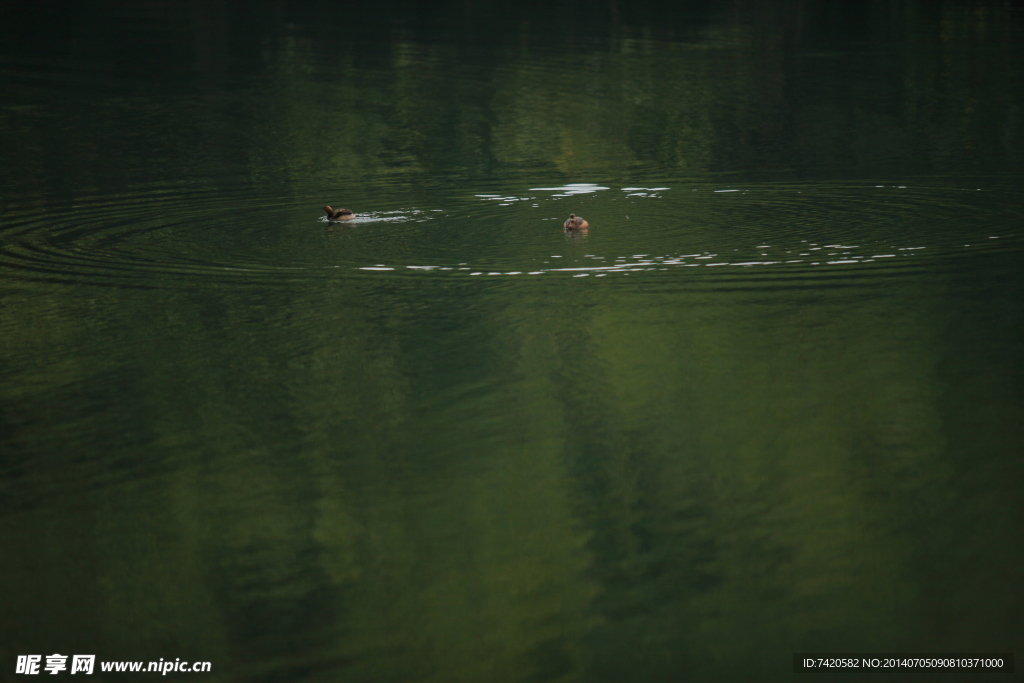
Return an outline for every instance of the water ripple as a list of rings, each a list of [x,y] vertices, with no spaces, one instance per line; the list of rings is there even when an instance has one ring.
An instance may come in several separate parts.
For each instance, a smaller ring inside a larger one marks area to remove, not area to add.
[[[207,281],[259,285],[338,277],[608,278],[680,279],[695,286],[726,283],[778,287],[859,279],[879,282],[925,269],[944,269],[981,255],[1020,250],[1020,203],[1008,193],[907,185],[833,185],[765,184],[734,187],[687,183],[622,184],[574,183],[497,191],[483,190],[451,193],[429,207],[406,199],[400,206],[362,212],[346,224],[328,223],[314,200],[264,196],[256,213],[246,192],[190,188],[143,188],[126,197],[82,197],[58,215],[39,205],[6,212],[0,232],[0,268],[8,278],[129,287],[163,287]],[[588,235],[564,235],[560,225],[570,210],[588,218],[592,227]]]

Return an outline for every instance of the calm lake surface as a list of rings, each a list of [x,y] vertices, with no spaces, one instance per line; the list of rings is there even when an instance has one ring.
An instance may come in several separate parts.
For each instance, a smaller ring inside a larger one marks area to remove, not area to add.
[[[10,675],[20,654],[95,654],[98,660],[203,660],[213,667],[195,681],[791,681],[793,652],[1014,652],[1024,639],[1024,19],[1021,3],[967,2],[489,4],[472,0],[441,5],[383,1],[371,4],[114,3],[6,6],[0,12],[0,668]],[[566,235],[561,225],[571,211],[591,222],[588,234]],[[359,212],[351,223],[327,223],[324,204]],[[1010,680],[975,672],[953,680]],[[94,680],[137,680],[98,670]]]

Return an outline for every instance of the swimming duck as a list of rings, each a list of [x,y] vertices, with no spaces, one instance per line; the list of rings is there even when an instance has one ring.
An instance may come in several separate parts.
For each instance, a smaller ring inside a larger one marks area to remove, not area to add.
[[[329,220],[334,221],[340,221],[349,220],[355,217],[355,213],[347,209],[332,209],[330,205],[323,207]]]
[[[565,220],[564,227],[567,230],[582,230],[586,229],[590,226],[587,221],[581,217],[576,216],[574,213],[571,213],[569,219]]]

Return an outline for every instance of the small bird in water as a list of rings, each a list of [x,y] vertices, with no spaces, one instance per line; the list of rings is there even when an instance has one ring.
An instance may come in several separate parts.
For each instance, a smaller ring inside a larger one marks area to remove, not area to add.
[[[329,220],[334,221],[342,221],[349,220],[355,217],[356,214],[347,209],[333,209],[330,205],[323,207]]]
[[[575,215],[574,213],[571,213],[569,218],[565,222],[563,227],[567,230],[586,230],[589,226],[588,222],[584,219]]]

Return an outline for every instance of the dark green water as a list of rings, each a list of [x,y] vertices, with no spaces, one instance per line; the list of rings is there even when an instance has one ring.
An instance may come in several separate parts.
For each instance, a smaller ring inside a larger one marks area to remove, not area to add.
[[[0,8],[0,669],[6,681],[19,654],[96,654],[98,660],[207,660],[213,672],[177,677],[213,681],[630,681],[792,680],[792,652],[1020,652],[1024,628],[1024,14],[1019,3],[879,2],[844,3],[416,4],[317,5],[147,2]],[[592,223],[588,235],[566,235],[560,225],[572,210]],[[324,203],[359,212],[350,224],[326,224]],[[951,680],[1011,680],[974,672]],[[96,674],[92,680],[137,680],[128,674]]]

